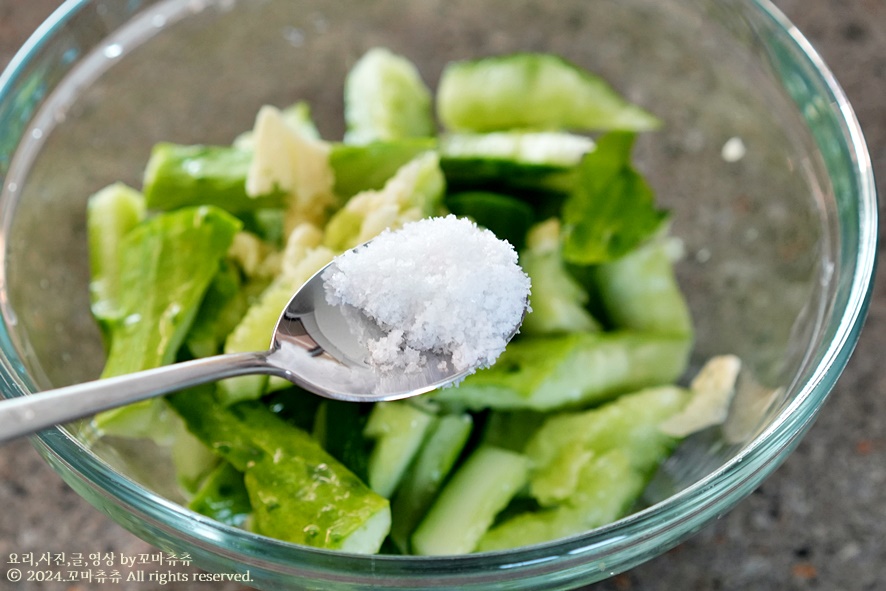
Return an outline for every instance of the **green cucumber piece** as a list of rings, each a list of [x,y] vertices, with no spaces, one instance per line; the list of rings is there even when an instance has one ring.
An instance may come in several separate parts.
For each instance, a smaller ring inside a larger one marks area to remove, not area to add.
[[[273,332],[281,313],[293,295],[307,280],[334,258],[334,253],[321,245],[322,232],[310,225],[301,225],[290,234],[283,258],[283,270],[248,308],[241,320],[225,340],[224,353],[234,353],[266,350],[270,345]],[[257,399],[266,392],[269,382],[268,376],[243,376],[222,381],[219,385],[219,401],[223,404],[232,404],[239,401]],[[282,380],[278,380],[275,387],[282,387]]]
[[[252,509],[244,482],[243,474],[228,462],[222,461],[206,479],[188,504],[189,509],[223,523],[237,527],[244,527],[251,515]]]
[[[623,453],[637,473],[646,477],[670,454],[678,439],[663,432],[659,425],[682,410],[688,402],[690,395],[688,390],[674,386],[663,386],[621,396],[614,401],[591,410],[550,416],[530,440],[524,452],[534,464],[529,491],[543,505],[551,505],[569,499],[572,493],[566,475],[580,463],[586,451],[600,456],[616,448]]]
[[[694,331],[688,306],[677,282],[666,241],[659,239],[648,242],[624,256],[595,268],[595,286],[610,322],[616,328],[649,332],[691,336]]]
[[[349,198],[363,191],[381,189],[390,178],[404,165],[423,153],[436,149],[436,139],[405,139],[394,141],[379,141],[361,145],[338,143],[332,144],[329,158],[335,177],[334,189],[336,194],[344,198]]]
[[[355,64],[346,77],[344,92],[344,110],[346,125],[345,142],[356,144],[416,137],[430,137],[436,132],[431,105],[431,94],[416,68],[409,60],[381,47],[368,50]]]
[[[516,410],[521,409],[545,411],[604,402],[620,394],[646,387],[673,383],[682,375],[688,362],[690,343],[686,337],[621,331],[608,333],[570,333],[560,336],[525,338],[513,341],[493,366],[468,377],[459,386],[434,393],[434,398],[438,403],[476,409]]]
[[[402,480],[403,476],[417,454],[429,429],[434,421],[434,417],[408,402],[382,402],[375,405],[372,410],[363,432],[364,437],[375,440],[368,462],[368,474],[367,481],[371,489],[387,498],[391,498]]]
[[[445,199],[445,206],[454,215],[472,218],[477,224],[490,230],[500,239],[508,242],[518,251],[523,248],[526,238],[526,234],[533,222],[534,216],[532,208],[526,203],[511,196],[485,191],[471,191],[447,195]]]
[[[507,412],[494,410],[489,412],[483,430],[481,443],[504,449],[522,453],[532,435],[543,423],[548,415],[541,412],[527,410]]]
[[[536,53],[520,53],[449,63],[442,73],[437,94],[438,119],[450,130],[483,132],[524,128],[551,129],[608,130],[614,129],[641,131],[659,128],[659,120],[642,109],[629,103],[601,78],[556,55]]]
[[[253,157],[253,151],[226,146],[184,145],[163,142],[154,145],[144,175],[144,194],[148,208],[158,210],[169,210],[198,205],[212,205],[234,213],[248,212],[261,208],[285,206],[285,193],[278,190],[256,197],[248,196],[246,189],[246,179]]]
[[[440,417],[434,422],[417,456],[403,478],[392,503],[392,516],[391,537],[401,553],[408,553],[411,534],[424,516],[465,447],[473,428],[473,420],[470,414],[448,414]]]
[[[485,189],[509,193],[545,192],[568,193],[573,187],[576,167],[584,155],[594,149],[594,143],[590,138],[564,132],[519,132],[512,131],[481,134],[465,133],[450,133],[442,135],[439,141],[441,158],[441,167],[446,175],[448,185],[455,190]]]
[[[330,400],[324,400],[317,413],[314,425],[314,435],[327,451],[346,466],[365,482],[369,482],[369,470],[371,453],[373,448],[372,440],[365,436],[364,432],[372,410],[372,405]]]
[[[528,335],[548,335],[572,332],[592,332],[600,330],[600,325],[588,310],[589,294],[570,273],[562,257],[560,239],[559,220],[553,218],[533,227],[527,237],[527,246],[520,254],[520,264],[532,281],[532,292],[530,296],[531,313],[527,314],[521,327],[521,333]]]
[[[414,553],[420,555],[455,555],[473,552],[479,541],[492,524],[495,518],[525,485],[528,477],[529,463],[526,456],[490,446],[481,446],[472,453],[444,487],[413,535],[411,547]]]
[[[260,402],[245,402],[228,408],[217,404],[211,386],[194,389],[168,397],[173,407],[183,417],[191,431],[243,474],[253,512],[252,527],[257,533],[293,543],[349,552],[376,553],[390,529],[390,511],[388,501],[372,491],[348,469],[328,453],[308,434],[284,421]]]
[[[230,263],[223,261],[220,269],[208,287],[192,326],[186,337],[185,345],[192,356],[196,358],[213,356],[220,353],[226,337],[240,321],[247,308],[248,304],[239,271]]]
[[[642,492],[645,480],[633,468],[624,453],[617,449],[601,455],[592,455],[581,467],[576,488],[568,501],[556,507],[519,513],[497,525],[479,540],[476,550],[481,552],[498,551],[545,542],[581,533],[613,522],[626,514]]]
[[[218,208],[206,206],[176,210],[150,218],[128,232],[120,244],[119,319],[110,325],[110,346],[102,377],[106,378],[172,364],[192,324],[206,291],[217,273],[227,250],[240,226],[240,221]],[[170,427],[164,424],[164,407],[162,399],[151,399],[100,413],[92,421],[99,433],[159,437],[168,435]]]
[[[604,264],[623,256],[660,232],[668,218],[668,212],[657,208],[654,192],[645,180],[634,168],[631,161],[631,152],[635,136],[629,133],[613,132],[599,139],[596,150],[586,155],[578,167],[574,189],[563,204],[561,218],[562,228],[563,256],[566,261],[578,265]]]
[[[386,229],[395,229],[408,222],[415,221],[438,213],[441,207],[445,188],[445,180],[439,165],[439,157],[434,151],[421,154],[398,169],[395,175],[389,179],[381,189],[364,191],[355,195],[338,211],[334,214],[325,228],[324,245],[336,252],[343,252],[373,238]]]
[[[110,326],[121,318],[122,312],[120,305],[121,295],[120,290],[121,264],[120,247],[125,235],[145,218],[145,205],[143,196],[137,191],[121,183],[115,183],[97,192],[89,198],[87,206],[87,227],[90,269],[91,273],[89,286],[92,312],[102,330],[107,343],[111,330]]]

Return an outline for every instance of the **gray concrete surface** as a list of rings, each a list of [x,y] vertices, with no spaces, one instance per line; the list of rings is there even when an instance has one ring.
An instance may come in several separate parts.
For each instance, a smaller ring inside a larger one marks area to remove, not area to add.
[[[747,500],[678,548],[631,571],[592,587],[598,591],[833,590],[862,591],[886,589],[886,376],[881,360],[886,341],[886,286],[880,276],[865,331],[856,352],[819,420],[788,461]],[[152,550],[84,502],[47,467],[26,441],[0,448],[0,574],[10,553],[43,552],[93,553],[111,551],[133,556]],[[780,0],[776,2],[812,42],[835,73],[853,103],[870,147],[882,194],[886,177],[886,0]],[[0,66],[4,66],[37,25],[58,4],[57,0],[0,0]],[[66,589],[72,591],[86,589],[144,590],[237,589],[213,584],[97,583],[40,584],[0,580],[0,589]]]

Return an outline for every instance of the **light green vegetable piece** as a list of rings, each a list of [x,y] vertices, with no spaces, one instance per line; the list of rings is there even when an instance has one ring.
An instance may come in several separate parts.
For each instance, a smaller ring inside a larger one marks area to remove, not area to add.
[[[280,110],[267,104],[261,108],[257,115],[252,135],[253,152],[245,182],[247,195],[255,197],[274,192],[283,192],[287,197],[285,231],[290,232],[300,224],[305,223],[321,226],[326,222],[331,211],[338,206],[338,199],[333,190],[334,176],[329,159],[330,147],[328,143],[313,137],[299,126],[292,125]]]
[[[520,53],[450,63],[443,71],[439,84],[437,96],[438,117],[447,129],[458,131],[491,131],[521,129],[633,130],[638,131],[654,129],[660,125],[659,120],[642,109],[627,102],[602,79],[555,55],[539,53]]]
[[[584,157],[578,168],[574,187],[562,208],[563,257],[568,262],[580,265],[605,264],[626,254],[659,232],[668,216],[667,212],[657,209],[653,191],[631,164],[631,151],[634,140],[634,134],[612,132],[599,139],[595,150]]]
[[[346,127],[345,142],[356,144],[419,137],[429,137],[436,133],[431,105],[431,94],[414,65],[407,59],[384,48],[377,47],[369,50],[356,63],[345,78],[344,103]]]
[[[479,541],[492,524],[496,516],[525,485],[528,474],[529,462],[524,455],[490,446],[481,446],[473,452],[445,486],[412,537],[412,551],[419,555],[450,555],[465,554],[474,551]]]
[[[517,131],[502,131],[485,133],[445,133],[439,139],[442,169],[446,175],[448,186],[457,190],[469,190],[484,189],[503,192],[510,191],[524,193],[528,191],[552,192],[558,194],[567,193],[572,189],[576,175],[576,167],[584,155],[594,149],[595,144],[590,138],[566,132],[552,131],[537,132]]]
[[[226,461],[222,461],[206,478],[187,506],[194,511],[223,523],[237,527],[245,527],[252,513],[252,509],[247,490],[245,486],[243,474]]]
[[[372,409],[363,432],[364,436],[375,441],[369,458],[368,469],[368,485],[377,493],[387,498],[391,498],[401,481],[406,471],[416,456],[428,432],[434,421],[434,417],[408,402],[378,402]]]
[[[335,253],[321,244],[323,233],[315,227],[308,224],[301,224],[290,234],[282,259],[282,268],[279,274],[248,309],[239,323],[227,337],[224,347],[224,353],[234,353],[266,350],[270,347],[273,331],[283,310],[296,291],[311,277],[334,258]],[[220,382],[218,398],[222,404],[232,404],[239,401],[256,399],[266,392],[269,381],[266,375],[236,377]],[[274,384],[281,385],[282,380],[276,380]]]
[[[247,174],[253,158],[253,151],[229,146],[181,145],[162,141],[153,147],[145,172],[143,181],[146,203],[149,209],[166,211],[184,207],[212,205],[237,214],[267,207],[284,207],[286,194],[271,185],[264,193],[251,195],[247,193],[246,182]]]
[[[691,343],[685,337],[621,331],[608,333],[571,333],[558,336],[530,338],[512,341],[494,366],[467,377],[457,388],[449,388],[434,394],[434,399],[442,404],[478,409],[516,410],[521,409],[547,411],[602,402],[621,394],[646,387],[673,383],[685,371]]]
[[[466,445],[473,428],[473,417],[468,414],[447,414],[436,419],[430,428],[422,446],[402,480],[392,501],[392,519],[391,538],[401,552],[408,553],[410,549],[410,538],[415,528],[424,516],[436,497]]]
[[[587,309],[589,295],[577,280],[571,276],[562,259],[560,237],[560,224],[558,218],[552,218],[531,228],[527,237],[527,247],[520,254],[520,264],[532,280],[532,292],[530,298],[531,311],[525,318],[520,332],[527,335],[540,335],[573,332],[591,332],[600,330],[600,325]]]
[[[551,505],[568,500],[578,481],[569,474],[576,471],[585,462],[587,452],[600,456],[616,448],[624,453],[633,469],[645,477],[670,453],[678,439],[663,432],[659,425],[682,410],[690,398],[688,390],[674,386],[663,386],[621,396],[614,401],[591,410],[551,415],[532,437],[525,450],[533,465],[530,488],[532,494],[543,506]]]
[[[252,527],[257,533],[285,541],[328,549],[359,553],[376,553],[390,530],[389,502],[372,491],[350,471],[322,448],[310,435],[282,420],[261,403],[248,402],[225,408],[215,403],[211,386],[172,395],[169,402],[185,420],[192,432],[244,475],[244,483],[253,513]]]
[[[122,273],[120,252],[121,244],[126,234],[145,218],[145,204],[142,194],[122,183],[115,183],[99,191],[89,198],[87,208],[87,231],[88,235],[91,277],[89,286],[92,312],[103,332],[107,343],[114,323],[120,320],[123,314],[120,301],[122,296],[120,282]]]
[[[437,144],[435,138],[412,138],[392,141],[378,141],[360,145],[341,143],[331,144],[330,161],[335,177],[334,189],[336,194],[343,198],[349,198],[360,192],[370,190],[379,190],[403,166],[421,154],[436,149]]]
[[[479,541],[476,550],[480,552],[495,551],[541,543],[581,533],[612,522],[625,515],[642,491],[646,480],[631,465],[629,459],[621,450],[615,449],[600,455],[590,454],[590,459],[580,467],[575,488],[567,502],[552,508],[520,513],[489,530]]]
[[[364,191],[355,195],[338,211],[333,215],[325,229],[324,244],[338,254],[372,239],[386,229],[396,229],[409,221],[415,221],[437,213],[441,206],[445,187],[445,180],[439,165],[439,156],[434,152],[427,152],[418,156],[400,168],[394,176],[387,181],[382,189]]]
[[[652,240],[624,256],[595,268],[595,285],[606,313],[613,325],[619,328],[654,333],[692,336],[693,328],[689,309],[675,276],[667,242],[664,238]]]
[[[220,209],[207,206],[177,210],[150,218],[127,233],[120,245],[119,319],[110,326],[111,344],[102,377],[111,377],[166,365],[172,362],[193,322],[205,293],[216,275],[227,250],[240,226],[240,221]],[[156,436],[162,433],[162,400],[154,399],[101,413],[93,420],[98,432]]]

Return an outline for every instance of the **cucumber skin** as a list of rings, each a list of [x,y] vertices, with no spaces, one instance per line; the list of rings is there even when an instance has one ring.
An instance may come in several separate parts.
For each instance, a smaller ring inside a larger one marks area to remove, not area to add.
[[[481,446],[473,452],[445,486],[412,537],[412,551],[419,555],[453,555],[473,552],[478,542],[491,525],[495,517],[526,484],[529,470],[529,460],[523,455],[490,446]]]
[[[104,188],[89,198],[87,208],[87,230],[90,259],[90,292],[91,310],[99,325],[107,346],[111,335],[111,325],[120,319],[120,285],[121,263],[120,246],[126,234],[145,218],[145,202],[141,193],[121,183],[115,183]]]
[[[396,490],[409,466],[416,456],[434,420],[433,416],[406,402],[380,402],[373,407],[363,432],[364,436],[375,440],[368,462],[368,475],[367,482],[372,490],[386,498],[391,498]]]
[[[444,405],[462,406],[474,410],[489,408],[499,410],[529,410],[548,411],[605,402],[620,394],[648,387],[673,383],[685,371],[691,346],[690,340],[682,336],[660,335],[621,331],[606,333],[572,333],[560,336],[528,339],[511,342],[494,366],[471,375],[456,388],[450,388],[434,394],[434,399]]]
[[[674,274],[673,265],[666,251],[666,245],[660,240],[653,240],[617,260],[595,267],[594,283],[610,321],[616,328],[663,334],[684,335],[691,339],[693,333],[693,325],[688,306]]]
[[[280,419],[260,402],[247,402],[224,408],[216,403],[212,385],[168,396],[169,403],[185,421],[192,433],[242,473],[254,514],[254,528],[256,532],[290,542],[329,549],[339,549],[345,546],[360,552],[373,553],[378,551],[390,525],[390,512],[388,500],[375,494],[347,468],[324,450],[310,435]],[[366,523],[378,520],[388,526],[383,532],[373,531],[364,537],[360,530]],[[355,534],[361,539],[348,539]]]
[[[660,127],[659,120],[642,109],[627,102],[600,78],[555,55],[535,53],[518,53],[468,61],[452,62],[444,69],[438,86],[437,99],[438,117],[449,130],[482,132],[521,129],[558,129],[646,131]]]
[[[436,419],[415,459],[403,478],[396,494],[392,501],[392,519],[391,538],[401,552],[409,553],[409,540],[413,531],[427,511],[468,442],[473,426],[473,418],[468,414],[447,414]]]
[[[228,146],[184,145],[162,142],[154,145],[144,176],[144,193],[148,209],[169,210],[196,205],[213,205],[234,213],[253,211],[262,208],[279,208],[285,206],[285,192],[276,192],[258,197],[250,197],[246,191],[246,178],[253,156],[251,151]]]
[[[222,523],[238,527],[243,527],[252,512],[252,508],[244,482],[243,474],[227,462],[222,462],[207,477],[188,504],[188,508]]]
[[[541,543],[581,533],[608,524],[625,515],[642,492],[645,481],[631,466],[629,460],[617,449],[606,454],[592,458],[581,470],[579,489],[568,502],[553,508],[524,512],[508,519],[487,532],[478,543],[477,551],[482,552],[504,550],[517,547]]]

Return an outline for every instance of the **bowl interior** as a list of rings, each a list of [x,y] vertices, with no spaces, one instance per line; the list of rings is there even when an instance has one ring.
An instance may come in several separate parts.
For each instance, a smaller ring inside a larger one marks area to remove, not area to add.
[[[85,211],[88,195],[118,180],[137,187],[151,148],[157,142],[228,143],[251,126],[259,106],[308,100],[324,137],[338,140],[342,133],[342,81],[351,64],[369,48],[382,45],[411,58],[431,85],[449,60],[514,51],[554,51],[604,76],[621,92],[665,120],[663,130],[639,138],[636,162],[673,218],[672,234],[682,239],[686,253],[676,268],[697,325],[693,368],[715,354],[734,353],[743,359],[742,383],[727,428],[704,436],[701,461],[683,458],[670,468],[679,480],[661,480],[650,490],[649,502],[663,500],[684,485],[722,466],[795,401],[829,344],[826,328],[841,311],[835,298],[845,260],[854,263],[854,244],[846,242],[836,201],[848,180],[837,177],[790,84],[810,75],[804,55],[796,47],[779,62],[773,46],[790,42],[780,23],[751,2],[720,3],[697,0],[631,0],[536,2],[521,0],[446,0],[350,2],[335,0],[145,1],[134,16],[99,2],[71,2],[71,17],[52,32],[53,40],[27,70],[47,91],[25,129],[3,189],[4,274],[3,311],[11,342],[4,345],[26,390],[91,380],[101,372],[103,354],[98,332],[89,314]],[[118,443],[94,448],[100,458],[126,477],[174,500],[176,492],[155,462]]]

